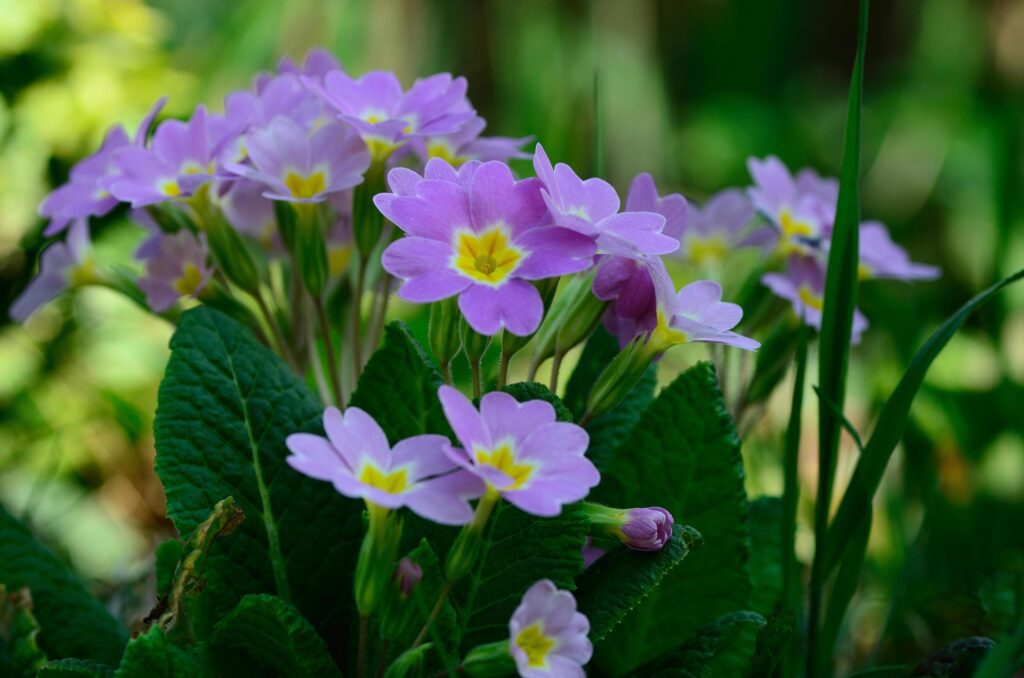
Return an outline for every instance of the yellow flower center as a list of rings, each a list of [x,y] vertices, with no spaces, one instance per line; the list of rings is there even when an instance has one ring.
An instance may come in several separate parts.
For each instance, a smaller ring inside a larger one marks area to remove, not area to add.
[[[529,463],[518,461],[513,452],[511,443],[504,443],[492,450],[478,449],[473,450],[477,465],[489,466],[495,468],[511,478],[512,482],[508,485],[499,489],[508,490],[514,490],[522,488],[527,482],[535,471],[535,466]]]
[[[181,173],[187,175],[193,175],[205,173],[208,174],[213,174],[215,170],[215,162],[211,161],[205,168],[194,162],[189,162],[182,166]]]
[[[340,278],[341,276],[348,267],[351,260],[352,250],[352,246],[346,245],[338,247],[328,247],[328,254],[329,273],[332,278]]]
[[[390,494],[400,494],[408,489],[409,485],[407,468],[400,468],[388,473],[383,472],[371,463],[365,463],[360,472],[358,478],[360,482]]]
[[[364,139],[371,156],[371,160],[376,164],[380,164],[386,161],[396,149],[403,144],[393,142],[389,140],[374,136],[365,136]]]
[[[789,210],[783,210],[779,216],[779,223],[782,233],[779,243],[779,249],[784,253],[801,252],[807,249],[796,239],[799,237],[813,237],[815,233],[813,227],[805,221],[798,220]]]
[[[189,296],[194,294],[196,290],[202,282],[203,278],[202,273],[194,263],[188,261],[185,266],[181,276],[175,282],[173,286],[176,291],[183,296]]]
[[[821,311],[823,308],[824,302],[823,297],[816,294],[809,289],[806,285],[802,285],[798,291],[798,296],[800,300],[805,306]]]
[[[688,342],[688,337],[685,332],[673,327],[669,324],[669,318],[660,309],[657,315],[657,323],[648,342],[649,350],[658,353],[662,352],[673,346],[679,345]]]
[[[87,286],[99,282],[100,278],[95,262],[90,256],[69,272],[68,279],[70,288],[77,288]]]
[[[458,231],[456,235],[454,268],[475,281],[497,286],[503,283],[518,266],[524,256],[524,252],[511,244],[503,224],[496,224],[479,233],[466,230]]]
[[[326,186],[326,174],[324,170],[317,170],[308,175],[303,175],[293,171],[289,171],[285,177],[284,182],[290,191],[293,197],[306,199],[311,198],[322,192]]]
[[[433,140],[427,143],[427,152],[428,158],[440,158],[456,168],[464,164],[467,158],[457,155],[453,147],[444,140]]]
[[[705,263],[713,263],[722,261],[725,257],[728,251],[728,245],[725,239],[719,235],[715,235],[705,238],[691,238],[689,241],[689,258],[693,264],[699,265]]]
[[[163,194],[170,197],[176,197],[181,194],[181,190],[176,180],[168,180],[161,183],[159,187]]]
[[[556,647],[557,641],[553,638],[545,635],[541,623],[537,622],[521,630],[515,638],[515,643],[526,654],[529,668],[545,668],[548,663],[548,654]]]

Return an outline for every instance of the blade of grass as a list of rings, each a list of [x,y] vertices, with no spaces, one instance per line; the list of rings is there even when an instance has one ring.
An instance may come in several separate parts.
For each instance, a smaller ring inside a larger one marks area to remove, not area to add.
[[[847,555],[847,547],[865,519],[890,458],[902,435],[913,400],[922,384],[928,368],[955,333],[973,312],[1003,288],[1024,278],[1024,269],[986,289],[969,301],[939,327],[915,355],[896,388],[884,406],[874,430],[858,462],[833,521],[823,562],[825,574],[832,571]]]
[[[825,611],[825,619],[822,634],[822,665],[830,666],[832,662],[832,650],[838,637],[843,618],[857,588],[859,577],[866,555],[871,525],[871,510],[869,509],[865,518],[851,540],[850,557],[844,559],[834,580],[830,591]]]
[[[859,451],[863,454],[864,448],[864,444],[860,435],[856,428],[846,417],[844,413],[840,411],[837,405],[821,393],[819,387],[813,386],[814,390],[816,394],[822,401],[825,405],[833,410],[833,414],[838,418],[843,429],[845,429],[854,441]]]
[[[868,25],[869,0],[860,0],[857,50],[851,79],[838,200],[828,263],[819,350],[819,380],[822,393],[842,411],[845,394],[850,345],[858,283],[860,209],[859,204],[860,144],[860,123],[864,65]],[[819,636],[826,571],[823,566],[828,534],[828,522],[841,424],[834,411],[819,400],[819,461],[818,490],[815,511],[815,549],[809,591],[809,598],[806,676],[831,676],[831,667],[821,662],[821,654],[831,654],[830,648],[819,648]]]

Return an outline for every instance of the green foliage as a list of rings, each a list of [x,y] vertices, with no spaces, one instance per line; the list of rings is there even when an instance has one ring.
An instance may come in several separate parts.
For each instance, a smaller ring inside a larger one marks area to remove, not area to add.
[[[365,410],[378,421],[392,445],[402,439],[427,432],[440,433],[447,431],[447,425],[436,393],[442,381],[440,375],[425,352],[412,336],[403,322],[395,321],[386,326],[382,347],[373,354],[364,369],[358,386],[352,396],[350,404]]]
[[[483,554],[476,568],[460,586],[466,591],[459,607],[460,625],[463,630],[463,647],[467,648],[507,638],[509,619],[527,589],[539,579],[548,578],[560,589],[574,590],[576,577],[583,569],[582,548],[587,532],[587,521],[581,507],[577,504],[566,506],[557,518],[539,518],[529,515],[502,501],[495,509],[489,521]]]
[[[665,576],[660,586],[614,630],[597,654],[600,665],[613,673],[623,673],[667,651],[721,615],[749,607],[751,584],[747,566],[750,541],[739,437],[725,408],[712,365],[702,362],[683,373],[663,391],[641,417],[630,436],[611,461],[594,499],[615,506],[659,505],[669,510],[679,522],[691,525],[707,538],[706,545]]]
[[[604,469],[616,450],[627,438],[643,412],[653,400],[656,381],[656,368],[652,365],[624,399],[616,407],[592,420],[587,426],[590,442],[587,455],[600,470]],[[566,406],[576,414],[577,418],[583,416],[589,393],[601,372],[619,352],[618,341],[599,326],[586,344],[567,386],[565,400]]]
[[[623,547],[606,554],[580,576],[576,597],[579,610],[589,618],[591,628],[589,637],[596,645],[605,639],[612,630],[654,590],[658,587],[664,577],[687,556],[690,550],[703,545],[703,537],[693,528],[676,526],[672,538],[661,551],[651,553],[636,551]]]
[[[112,678],[115,672],[113,668],[104,664],[80,659],[67,658],[48,662],[38,671],[37,678]]]
[[[213,675],[202,648],[185,649],[171,642],[159,627],[153,627],[146,633],[135,638],[129,643],[119,666],[115,673],[116,678],[177,678],[181,676],[202,677]]]
[[[750,503],[750,532],[752,545],[748,567],[750,572],[752,591],[750,602],[751,609],[767,617],[777,612],[781,604],[783,576],[782,563],[782,524],[783,512],[782,499],[775,497],[761,497]]]
[[[325,643],[305,618],[291,605],[278,597],[263,594],[245,596],[230,614],[217,623],[210,641],[211,651],[216,652],[224,648],[236,649],[252,657],[261,665],[272,669],[276,675],[294,678],[309,676],[342,676],[329,654]]]
[[[230,539],[217,541],[209,552],[205,576],[207,584],[202,595],[210,616],[202,630],[206,632],[246,594],[275,592],[279,587],[271,567],[272,551],[268,543],[268,528],[276,528],[293,602],[327,638],[341,633],[335,626],[348,621],[352,574],[362,532],[361,507],[339,495],[330,485],[307,478],[286,466],[285,436],[296,431],[320,432],[321,407],[303,384],[274,354],[256,342],[246,328],[209,308],[199,308],[185,313],[171,343],[171,356],[160,390],[155,425],[158,472],[167,493],[167,512],[181,535],[190,535],[224,497],[232,496],[248,518]],[[259,476],[267,492],[263,497]]]
[[[156,549],[155,554],[156,586],[157,594],[161,596],[166,595],[170,590],[175,571],[182,556],[184,548],[182,542],[176,539],[169,539],[159,544]]]
[[[724,615],[699,629],[689,638],[675,649],[648,663],[631,675],[637,677],[708,678],[719,675],[727,676],[744,675],[735,670],[736,663],[746,661],[746,649],[741,646],[749,633],[765,625],[764,617],[752,612],[735,612]]]
[[[46,661],[47,657],[40,649],[37,642],[39,631],[39,625],[32,612],[32,602],[30,593],[27,588],[9,592],[0,584],[0,670],[6,675],[32,677]]]
[[[116,665],[127,641],[127,633],[52,552],[37,541],[25,526],[0,506],[0,582],[10,591],[26,586],[32,594],[33,613],[41,628],[37,642],[46,655],[55,659],[77,657]]]

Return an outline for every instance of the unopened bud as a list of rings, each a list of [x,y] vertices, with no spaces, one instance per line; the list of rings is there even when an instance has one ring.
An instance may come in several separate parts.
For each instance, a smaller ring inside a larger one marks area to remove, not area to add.
[[[646,345],[646,337],[640,336],[633,339],[605,368],[597,378],[588,398],[584,420],[589,421],[608,411],[624,399],[643,376],[653,358]]]
[[[407,557],[401,559],[396,569],[395,578],[401,596],[408,598],[419,584],[423,577],[423,571],[421,566]]]
[[[592,536],[598,539],[605,538],[616,538],[631,549],[642,551],[660,551],[672,537],[674,521],[670,512],[660,507],[621,509],[585,502],[584,509],[590,523]]]
[[[394,572],[392,565],[396,559],[401,533],[401,523],[396,514],[383,507],[374,505],[368,503],[369,524],[360,549],[355,574],[355,591],[356,605],[360,615],[368,615],[374,612],[385,598]]]

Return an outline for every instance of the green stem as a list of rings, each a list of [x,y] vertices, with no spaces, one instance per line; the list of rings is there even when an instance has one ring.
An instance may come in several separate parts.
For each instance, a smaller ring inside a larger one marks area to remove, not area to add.
[[[420,646],[425,639],[432,625],[440,613],[454,585],[453,580],[447,579],[444,587],[438,597],[427,619],[414,640],[409,649],[413,649]]]
[[[506,385],[507,381],[509,365],[513,354],[504,350],[501,353],[497,383],[497,389],[500,390]]]
[[[565,353],[561,351],[556,351],[552,357],[551,370],[549,384],[549,388],[552,393],[557,393],[561,363]]]
[[[472,375],[472,383],[473,395],[475,399],[479,399],[482,394],[482,366],[481,368],[482,359],[470,360],[471,371]]]
[[[367,655],[368,615],[360,615],[359,620],[358,655],[357,674],[358,678],[365,678],[366,673]]]
[[[281,331],[279,326],[270,309],[266,301],[262,290],[258,290],[252,295],[255,300],[267,324],[278,347],[278,352],[293,369],[297,368],[297,364]]]
[[[806,375],[808,333],[805,327],[798,341],[794,382],[791,404],[790,416],[785,439],[784,484],[782,503],[783,516],[781,521],[782,539],[782,608],[798,617],[800,609],[797,564],[795,552],[795,539],[800,488],[798,475],[802,404]],[[783,658],[785,675],[793,675],[797,659],[794,652],[788,650]]]
[[[315,297],[313,303],[320,328],[324,341],[327,364],[335,404],[339,407],[344,407],[338,364],[334,351],[332,335],[322,300]],[[311,349],[315,352],[318,348],[314,345]]]
[[[361,253],[357,261],[356,275],[351,303],[351,340],[352,376],[353,384],[357,384],[361,372],[362,364],[360,340],[361,334],[361,302],[365,280],[368,258]]]

